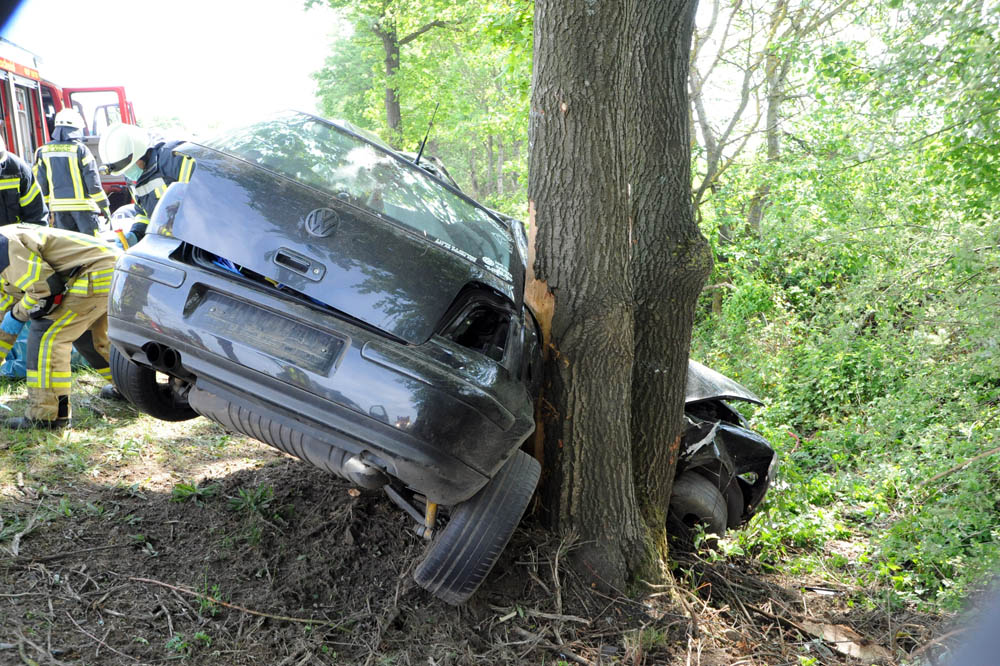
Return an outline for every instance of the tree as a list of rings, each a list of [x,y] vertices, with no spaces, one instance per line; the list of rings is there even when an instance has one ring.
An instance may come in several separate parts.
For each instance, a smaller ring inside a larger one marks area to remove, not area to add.
[[[371,17],[345,7],[340,11],[355,29],[349,38],[336,41],[322,71],[315,73],[323,112],[381,132],[385,140],[401,149],[415,151],[428,127],[433,112],[440,102],[425,152],[441,159],[464,191],[491,207],[513,214],[526,209],[528,99],[531,69],[531,6],[513,0],[494,0],[453,4],[446,28],[435,28],[401,46],[399,66],[390,80],[404,121],[398,131],[391,129],[383,92],[390,81],[385,74],[383,42],[370,30]],[[407,26],[446,16],[436,9],[437,0],[416,0],[406,5]],[[404,12],[396,11],[397,21],[402,21]]]
[[[529,204],[533,212],[534,281],[528,295],[542,317],[549,355],[545,386],[544,455],[548,475],[542,495],[553,526],[562,533],[577,533],[584,542],[577,555],[600,582],[617,587],[634,576],[657,576],[667,548],[665,522],[682,427],[683,394],[694,309],[701,288],[712,266],[709,249],[694,220],[691,201],[687,74],[695,1],[677,0],[578,5],[567,0],[541,0],[536,3]]]
[[[349,17],[354,26],[371,33],[381,45],[384,82],[384,105],[388,127],[398,134],[402,129],[402,116],[396,80],[400,68],[402,48],[420,38],[432,30],[446,28],[457,23],[460,19],[461,5],[433,0],[425,0],[419,3],[399,2],[392,0],[367,0],[360,2],[350,2],[346,0],[326,0],[333,9],[349,8]],[[321,0],[309,0],[306,7],[311,6]]]

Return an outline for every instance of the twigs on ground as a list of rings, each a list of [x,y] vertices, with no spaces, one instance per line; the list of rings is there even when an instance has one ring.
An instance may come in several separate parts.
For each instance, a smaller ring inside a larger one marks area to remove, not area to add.
[[[588,666],[594,666],[594,662],[579,655],[562,645],[558,645],[549,641],[542,636],[528,631],[522,628],[514,626],[513,631],[526,640],[532,641],[537,645],[556,652],[570,661]]]
[[[67,611],[65,613],[72,623],[79,631],[110,651],[135,662],[140,662],[136,658],[121,652],[117,650],[87,631],[77,623],[75,619]]]
[[[951,474],[961,470],[967,467],[973,463],[983,458],[1000,452],[1000,447],[996,447],[992,449],[977,455],[964,462],[934,476],[920,483],[916,488],[923,488]]]
[[[127,547],[132,544],[113,544],[56,553],[44,556],[19,556],[13,559],[8,566],[22,564],[31,564],[49,562],[63,558],[98,551]]]
[[[746,604],[746,608],[762,616],[785,625],[798,631],[804,635],[812,635],[812,632],[807,631],[803,626],[792,620],[786,617],[774,614],[764,610],[751,604]]]
[[[967,630],[967,627],[962,627],[946,633],[938,637],[932,639],[925,644],[915,649],[908,655],[910,659],[913,659],[932,647],[943,644],[946,640],[962,633]]]
[[[668,581],[668,585],[656,585],[647,581],[640,581],[644,584],[654,590],[666,590],[670,592],[672,597],[676,598],[681,604],[690,619],[691,625],[690,635],[698,638],[700,629],[698,615],[693,606],[685,597],[686,594],[693,596],[691,592],[679,585],[671,572],[667,570]]]
[[[535,609],[524,608],[520,610],[524,615],[557,621],[564,621],[573,622],[590,625],[591,621],[581,617],[570,615],[543,612]],[[493,605],[489,605],[493,611],[505,613],[501,619],[501,621],[515,617],[518,613],[518,609],[512,609]]]
[[[336,628],[337,624],[326,620],[277,615],[254,610],[225,602],[214,597],[185,588],[172,585],[152,579],[137,577],[130,577],[129,580],[154,585],[209,601],[215,604],[255,616],[277,620],[307,624],[326,625]]]
[[[29,657],[25,648],[26,646],[31,648],[45,659],[44,663],[54,666],[67,666],[67,664],[55,658],[55,653],[49,651],[27,638],[22,631],[20,627],[15,629],[15,635],[18,641],[17,643],[0,643],[0,649],[17,649],[18,655],[22,662],[28,666],[38,666],[39,663]]]

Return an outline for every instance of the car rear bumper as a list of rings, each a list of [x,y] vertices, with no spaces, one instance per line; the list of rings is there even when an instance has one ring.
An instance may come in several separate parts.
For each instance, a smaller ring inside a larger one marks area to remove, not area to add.
[[[119,260],[113,283],[109,311],[109,335],[113,343],[136,363],[153,366],[147,355],[151,342],[174,351],[181,360],[173,373],[190,381],[203,400],[191,402],[196,410],[228,426],[307,459],[315,458],[274,440],[277,434],[229,417],[204,405],[237,404],[257,421],[304,436],[315,446],[337,447],[384,471],[433,501],[447,505],[464,501],[478,490],[533,430],[532,407],[526,391],[513,381],[464,376],[409,345],[402,344],[340,318],[202,267],[174,260],[169,254],[179,246],[177,240],[151,235]]]

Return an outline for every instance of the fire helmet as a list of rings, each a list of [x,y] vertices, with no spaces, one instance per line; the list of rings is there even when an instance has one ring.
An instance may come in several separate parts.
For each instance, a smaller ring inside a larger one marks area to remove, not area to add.
[[[142,158],[150,146],[150,138],[148,133],[140,127],[134,125],[117,123],[109,127],[100,137],[98,148],[101,160],[108,168],[111,175],[120,175],[134,165],[138,160]]]
[[[85,122],[79,112],[72,108],[67,107],[59,111],[55,116],[54,123],[55,127],[65,126],[75,129],[83,129],[85,126]]]

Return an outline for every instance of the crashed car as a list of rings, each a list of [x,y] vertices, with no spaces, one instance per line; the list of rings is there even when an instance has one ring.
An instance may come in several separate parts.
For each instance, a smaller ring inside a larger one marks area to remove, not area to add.
[[[114,275],[109,310],[112,373],[116,387],[140,410],[163,420],[182,420],[201,415],[371,489],[382,489],[417,522],[416,530],[432,543],[414,573],[417,583],[450,604],[465,602],[486,577],[522,516],[540,475],[538,462],[518,448],[534,430],[533,409],[541,378],[540,333],[524,302],[525,242],[523,229],[502,220],[465,195],[362,133],[306,113],[287,112],[202,143],[186,143],[178,149],[196,161],[190,182],[172,184],[158,204],[144,239],[120,258]]]
[[[696,525],[706,533],[721,536],[729,529],[738,528],[752,518],[775,477],[777,456],[766,440],[746,427],[746,420],[726,401],[740,401],[763,404],[758,397],[737,382],[693,360],[689,360],[685,400],[685,426],[668,514],[668,530],[683,546],[692,545]],[[456,188],[457,184],[441,161],[432,156],[402,153],[404,157]],[[492,210],[501,219],[520,229],[521,222]]]
[[[729,529],[738,528],[752,517],[763,500],[775,476],[777,465],[776,453],[766,439],[749,429],[743,416],[727,402],[733,400],[762,404],[761,400],[749,390],[733,380],[695,361],[689,360],[685,399],[686,428],[683,435],[668,515],[668,532],[688,542],[699,524],[705,533],[721,536]]]

